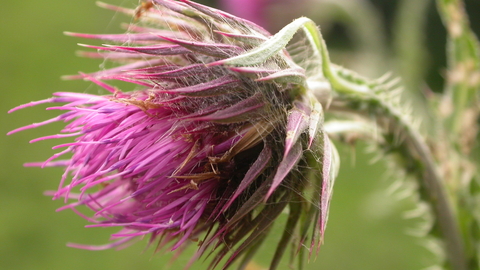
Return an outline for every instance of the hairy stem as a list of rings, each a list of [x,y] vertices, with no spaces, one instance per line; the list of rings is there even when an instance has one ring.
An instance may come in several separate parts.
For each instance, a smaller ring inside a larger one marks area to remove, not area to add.
[[[466,270],[467,266],[463,241],[456,216],[453,210],[445,185],[445,181],[439,171],[432,154],[424,138],[414,126],[408,117],[408,113],[401,110],[401,106],[393,102],[394,97],[388,95],[388,90],[383,87],[382,83],[368,82],[356,74],[331,66],[325,43],[319,31],[306,23],[306,31],[311,34],[310,39],[316,47],[322,58],[322,66],[324,75],[331,84],[337,95],[333,103],[332,110],[336,106],[345,108],[374,118],[379,126],[383,128],[392,145],[403,158],[412,165],[405,169],[414,172],[420,185],[420,196],[429,203],[435,216],[434,230],[438,229],[439,236],[444,239],[444,248],[451,269],[460,270]]]
[[[478,144],[478,119],[480,115],[480,100],[478,94],[480,90],[480,43],[471,28],[463,0],[436,0],[438,10],[447,31],[447,72],[444,93],[438,110],[439,114],[437,118],[443,120],[438,123],[444,127],[442,137],[448,153],[440,161],[443,167],[449,168],[453,184],[449,187],[454,193],[460,224],[464,235],[466,253],[468,257],[470,268],[477,270],[480,266],[480,238],[479,234],[480,220],[479,212],[480,208],[479,194],[480,178],[477,167],[478,161],[475,157],[474,152]]]
[[[437,229],[440,236],[444,241],[444,247],[449,263],[451,269],[460,270],[467,269],[464,251],[464,245],[458,223],[446,190],[443,179],[434,160],[431,152],[423,138],[419,133],[402,115],[399,111],[392,107],[375,98],[360,100],[356,97],[345,95],[341,95],[338,99],[334,100],[331,107],[331,111],[343,111],[355,108],[354,112],[362,114],[370,118],[374,118],[379,126],[385,131],[384,137],[387,144],[391,144],[388,151],[400,154],[404,162],[405,170],[416,177],[420,185],[420,192],[421,198],[429,203],[436,219],[431,234],[436,234]]]
[[[285,27],[270,39],[254,49],[244,54],[220,61],[214,64],[245,65],[252,65],[260,63],[283,48],[292,38],[297,31],[303,30],[310,44],[321,60],[321,74],[328,82],[333,90],[333,102],[330,110],[350,111],[357,115],[364,115],[375,120],[377,124],[384,132],[385,146],[391,151],[398,153],[405,162],[400,167],[414,175],[420,186],[419,193],[422,199],[430,205],[435,218],[433,226],[429,232],[431,235],[440,237],[443,241],[443,248],[448,259],[446,267],[456,270],[467,270],[467,265],[464,244],[459,224],[457,213],[455,213],[451,198],[447,191],[445,180],[424,137],[420,133],[409,118],[409,112],[405,111],[397,98],[390,89],[393,85],[385,80],[369,81],[350,71],[334,66],[330,62],[327,48],[320,32],[314,22],[304,17],[296,20]],[[307,81],[306,86],[319,100],[323,100],[329,89],[310,87]]]
[[[471,123],[465,123],[465,119],[470,119],[466,115],[472,107],[478,117],[479,112],[478,107],[479,101],[477,95],[480,88],[480,46],[477,38],[471,29],[464,5],[463,0],[437,0],[437,6],[441,17],[447,30],[447,49],[448,71],[445,90],[444,102],[448,102],[453,111],[447,111],[442,113],[447,117],[447,125],[453,138],[457,138],[462,135],[465,126],[472,127]],[[459,142],[463,140],[455,140]]]

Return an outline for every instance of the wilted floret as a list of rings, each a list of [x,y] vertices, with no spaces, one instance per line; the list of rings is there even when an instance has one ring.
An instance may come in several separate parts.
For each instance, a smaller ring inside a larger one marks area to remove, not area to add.
[[[113,235],[114,242],[104,246],[80,246],[90,249],[99,249],[117,246],[139,236],[149,235],[155,241],[174,250],[201,238],[196,258],[209,249],[217,253],[210,267],[216,266],[225,255],[230,254],[225,268],[244,253],[247,260],[262,241],[276,218],[286,209],[290,210],[286,229],[272,262],[272,269],[276,266],[288,242],[294,238],[299,248],[319,246],[324,231],[331,191],[331,145],[322,128],[322,106],[308,91],[305,70],[295,63],[285,49],[254,65],[239,65],[229,60],[250,52],[272,37],[269,33],[252,23],[214,9],[187,1],[159,0],[143,3],[136,11],[102,4],[106,8],[130,14],[139,23],[129,26],[129,33],[113,35],[68,34],[74,36],[105,40],[122,45],[84,46],[94,48],[99,52],[84,52],[84,56],[101,57],[120,64],[116,67],[93,73],[67,77],[91,80],[111,93],[105,96],[71,93],[56,93],[49,99],[20,106],[13,110],[45,103],[66,103],[51,108],[66,112],[52,119],[15,130],[11,133],[56,121],[68,122],[61,134],[39,138],[33,141],[53,138],[76,137],[72,142],[54,148],[67,148],[38,166],[62,166],[66,168],[59,187],[53,197],[72,201],[62,208],[72,209],[97,226],[106,227],[114,226],[121,227],[121,231]],[[121,80],[137,85],[135,91],[122,91],[108,84],[105,80]],[[92,217],[85,216],[76,209],[84,205],[96,212]],[[60,160],[65,153],[72,153],[71,159]]]

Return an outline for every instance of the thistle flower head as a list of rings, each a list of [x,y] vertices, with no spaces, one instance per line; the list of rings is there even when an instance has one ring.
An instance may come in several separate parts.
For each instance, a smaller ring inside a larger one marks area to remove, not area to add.
[[[75,141],[54,148],[66,148],[43,163],[30,164],[41,166],[62,166],[66,168],[54,198],[63,198],[67,204],[61,209],[72,209],[99,227],[120,227],[121,231],[111,236],[117,240],[104,246],[75,246],[94,249],[115,247],[140,236],[148,236],[162,247],[180,249],[202,236],[195,259],[209,249],[217,252],[210,266],[215,267],[225,255],[229,255],[226,268],[240,255],[249,254],[262,242],[276,217],[286,208],[290,209],[286,232],[272,261],[272,269],[276,266],[290,238],[296,234],[297,248],[318,246],[323,235],[331,192],[333,149],[322,127],[322,106],[308,91],[305,69],[296,63],[283,44],[259,26],[226,13],[188,1],[157,0],[144,3],[135,10],[100,4],[104,7],[133,16],[135,22],[126,34],[100,35],[68,33],[73,36],[104,40],[113,44],[98,46],[82,45],[98,51],[81,53],[89,57],[99,57],[117,63],[116,67],[92,73],[69,76],[94,82],[111,93],[103,96],[61,92],[48,99],[19,106],[15,110],[43,103],[63,103],[50,108],[67,111],[52,119],[15,130],[11,133],[56,121],[68,122],[60,134],[39,138],[32,141],[73,136]],[[109,79],[132,83],[136,87],[129,91],[123,91],[106,83]],[[84,205],[94,211],[93,217],[84,216],[76,209]],[[275,48],[260,55],[268,42],[276,43]],[[71,152],[71,158],[62,161],[61,156]]]

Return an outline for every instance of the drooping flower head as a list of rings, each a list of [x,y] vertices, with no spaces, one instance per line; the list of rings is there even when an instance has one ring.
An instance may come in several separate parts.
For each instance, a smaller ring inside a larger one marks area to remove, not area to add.
[[[217,253],[210,266],[215,267],[225,255],[229,255],[226,268],[240,255],[249,254],[263,241],[274,220],[286,209],[290,210],[286,230],[272,263],[272,269],[277,264],[288,242],[295,238],[298,248],[305,246],[312,248],[320,243],[325,227],[331,188],[332,147],[322,128],[322,105],[308,91],[305,69],[284,49],[278,49],[252,65],[235,62],[239,56],[245,57],[267,42],[274,42],[276,38],[255,24],[211,8],[188,1],[157,0],[144,3],[135,10],[100,4],[104,7],[133,16],[135,24],[129,25],[127,34],[100,35],[68,33],[73,36],[109,41],[114,45],[92,46],[98,52],[84,52],[85,56],[102,58],[117,63],[116,67],[93,73],[68,76],[94,82],[111,93],[103,96],[61,92],[48,99],[19,106],[11,111],[44,103],[62,103],[50,108],[66,112],[54,118],[15,130],[11,133],[57,121],[68,122],[62,133],[33,140],[73,137],[73,142],[56,146],[64,149],[44,162],[30,164],[41,166],[62,166],[66,168],[54,198],[63,198],[67,204],[61,209],[71,209],[99,227],[121,227],[120,231],[112,236],[115,241],[104,246],[75,246],[94,249],[115,247],[138,237],[148,236],[162,247],[180,249],[202,237],[195,259],[210,249]],[[110,79],[132,83],[134,90],[121,90],[109,84]],[[82,214],[77,209],[83,205],[94,211],[92,218]],[[62,155],[71,153],[71,158],[62,161]]]

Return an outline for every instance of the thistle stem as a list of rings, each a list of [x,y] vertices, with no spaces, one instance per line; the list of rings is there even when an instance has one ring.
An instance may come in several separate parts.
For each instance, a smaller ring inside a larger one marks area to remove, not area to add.
[[[453,112],[449,113],[448,125],[453,138],[457,138],[462,135],[464,126],[465,114],[470,108],[478,108],[478,99],[476,96],[480,87],[480,56],[480,44],[474,33],[470,28],[470,24],[468,18],[464,5],[464,1],[460,0],[436,0],[439,14],[442,19],[447,31],[447,58],[448,72],[446,81],[444,98],[447,98],[453,108]],[[477,116],[479,109],[475,109]],[[470,126],[470,122],[465,125]]]
[[[447,191],[445,185],[445,181],[441,175],[435,162],[431,152],[423,137],[404,114],[396,107],[372,93],[365,95],[362,88],[362,94],[355,93],[355,89],[352,88],[347,91],[336,92],[340,94],[332,103],[331,111],[344,111],[346,109],[357,114],[375,118],[377,124],[384,130],[386,138],[397,138],[401,140],[390,139],[385,141],[390,141],[392,145],[407,163],[410,163],[406,170],[415,174],[416,178],[420,185],[420,196],[430,205],[435,217],[433,229],[438,226],[439,232],[444,241],[444,248],[451,269],[460,270],[466,270],[467,266],[463,240],[461,236],[461,232]],[[341,84],[341,79],[335,83]],[[342,87],[349,87],[345,83]]]
[[[372,117],[372,112],[378,112],[373,115],[376,120],[377,124],[385,130],[384,136],[392,138],[394,137],[403,139],[393,146],[405,161],[409,162],[412,166],[408,166],[407,170],[414,173],[420,185],[420,192],[421,196],[431,207],[435,216],[435,223],[433,227],[438,227],[441,236],[444,240],[444,247],[451,269],[460,270],[467,270],[463,241],[457,220],[452,207],[443,179],[433,158],[432,154],[423,137],[401,113],[398,109],[373,96],[362,100],[355,96],[347,94],[343,94],[333,101],[329,111],[348,111],[367,116]],[[395,143],[395,140],[385,140]],[[369,106],[358,106],[361,104]],[[352,108],[358,108],[353,111]]]
[[[413,171],[420,186],[420,195],[431,207],[435,217],[434,229],[438,227],[440,236],[444,239],[444,247],[451,270],[466,270],[467,266],[464,245],[459,225],[447,192],[444,180],[438,169],[431,152],[424,139],[408,118],[407,113],[403,113],[400,106],[393,102],[393,98],[386,95],[386,89],[382,89],[382,83],[370,82],[353,73],[331,65],[327,48],[321,33],[312,22],[305,22],[303,26],[308,39],[321,57],[322,61],[321,66],[324,77],[329,81],[336,96],[330,109],[338,108],[343,111],[348,110],[356,114],[361,114],[375,117],[377,124],[384,130],[386,139],[390,138],[390,146],[397,149],[399,153],[410,166],[404,168],[408,171]],[[318,92],[313,95],[323,95],[325,92]]]
[[[445,240],[445,247],[449,261],[453,269],[461,270],[466,268],[466,258],[465,258],[463,241],[458,223],[452,208],[445,186],[445,181],[440,174],[430,151],[423,138],[418,131],[393,112],[392,119],[398,121],[399,126],[403,127],[403,133],[406,137],[405,142],[411,146],[409,148],[411,157],[417,154],[420,162],[424,166],[421,175],[423,179],[418,180],[422,181],[430,203],[432,207],[440,227],[441,232]],[[404,157],[409,158],[408,154]]]

